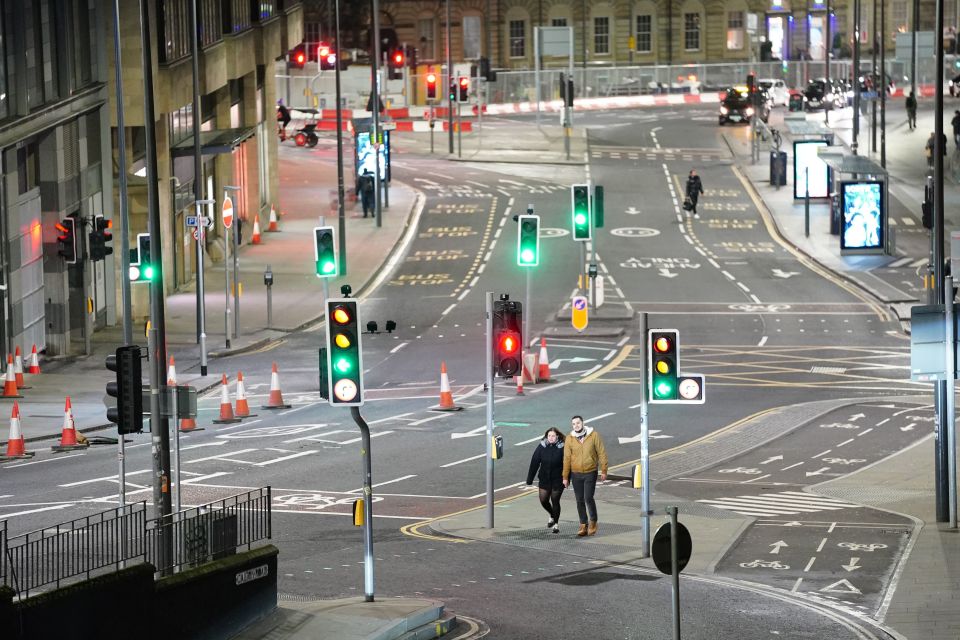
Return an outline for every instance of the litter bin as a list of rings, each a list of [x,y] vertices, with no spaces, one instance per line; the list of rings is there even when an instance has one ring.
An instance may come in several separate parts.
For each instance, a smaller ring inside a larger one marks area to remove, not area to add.
[[[831,235],[840,235],[841,231],[841,223],[842,213],[839,193],[830,193],[831,203],[830,230]]]
[[[797,111],[803,111],[803,98],[802,94],[796,93],[791,93],[789,99],[788,104],[788,108],[790,112]]]
[[[770,175],[769,179],[772,186],[785,186],[787,183],[786,173],[787,161],[787,153],[783,151],[774,151],[770,151],[770,163],[769,167]]]

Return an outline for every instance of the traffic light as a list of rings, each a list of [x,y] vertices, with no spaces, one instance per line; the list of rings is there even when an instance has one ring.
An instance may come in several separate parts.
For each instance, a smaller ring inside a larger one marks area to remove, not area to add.
[[[431,100],[435,100],[437,96],[437,77],[435,73],[428,73],[426,77],[426,85],[427,99]]]
[[[130,345],[117,348],[115,354],[106,358],[106,369],[116,372],[116,381],[108,382],[106,386],[106,394],[117,399],[117,407],[108,407],[106,415],[109,421],[117,424],[119,434],[138,433],[142,431],[143,423],[142,395],[141,350],[139,346]]]
[[[129,273],[130,282],[148,282],[153,280],[156,274],[156,269],[152,259],[151,250],[151,241],[149,233],[142,233],[137,235],[137,248],[131,251],[131,261]]]
[[[466,76],[460,76],[457,83],[458,91],[458,101],[462,103],[464,102],[468,102],[468,96],[470,85],[470,78]]]
[[[496,72],[491,69],[489,58],[485,57],[481,57],[479,60],[479,68],[480,76],[484,78],[489,82],[493,82],[496,81]]]
[[[755,81],[756,77],[754,73],[750,72],[747,76],[746,81],[748,92],[751,96],[754,94],[756,87]]]
[[[326,278],[338,276],[338,265],[336,257],[334,237],[334,230],[332,226],[314,227],[314,241],[316,274],[318,278]]]
[[[678,331],[671,329],[653,329],[648,332],[648,361],[649,399],[651,403],[666,401],[674,401],[678,399],[678,373],[679,365],[678,342]]]
[[[515,375],[520,371],[523,340],[522,339],[522,306],[520,302],[509,300],[508,296],[504,295],[498,300],[494,301],[493,316],[492,320],[493,328],[492,338],[493,342],[493,375],[508,378]]]
[[[572,76],[568,77],[562,72],[559,79],[560,85],[560,97],[566,107],[574,107],[574,85]]]
[[[303,69],[307,60],[305,45],[303,44],[298,45],[288,52],[288,63],[291,68]]]
[[[573,233],[573,239],[577,241],[586,241],[591,239],[590,208],[590,202],[589,185],[583,184],[571,186],[572,219]]]
[[[602,228],[604,224],[604,187],[601,185],[594,186],[594,190],[592,206],[594,225],[597,228]]]
[[[112,221],[106,219],[101,215],[97,215],[94,219],[93,229],[89,232],[90,259],[93,261],[103,260],[106,256],[113,254],[113,248],[106,244],[113,241],[112,234],[110,230],[112,226]]]
[[[76,232],[76,218],[72,217],[66,217],[54,225],[57,231],[58,249],[59,255],[63,256],[67,264],[76,264],[78,256]]]
[[[518,217],[518,233],[517,256],[517,265],[524,267],[531,267],[539,265],[539,237],[540,217],[537,215],[531,215],[525,214]]]
[[[329,401],[332,406],[359,406],[363,404],[363,377],[361,351],[361,335],[356,300],[349,298],[327,300],[327,350],[328,364],[327,368]]]
[[[322,42],[318,44],[317,51],[318,68],[321,70],[331,70],[336,68],[337,59],[334,49],[329,45]]]
[[[402,70],[405,60],[405,56],[402,49],[396,49],[391,53],[388,68],[388,79],[402,79]]]

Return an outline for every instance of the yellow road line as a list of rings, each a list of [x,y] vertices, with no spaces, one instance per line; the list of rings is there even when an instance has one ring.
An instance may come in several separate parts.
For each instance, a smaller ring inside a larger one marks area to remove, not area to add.
[[[400,532],[407,536],[440,542],[459,543],[470,543],[475,541],[469,539],[456,537],[452,535],[444,536],[438,536],[421,532],[420,528],[437,521],[461,515],[486,508],[485,504],[422,521],[406,525],[400,528]],[[516,495],[494,501],[494,505],[506,503],[531,494],[530,492],[524,492]]]
[[[613,370],[625,360],[633,350],[635,345],[626,345],[608,364],[595,372],[579,380],[578,383],[589,383],[594,381]]]

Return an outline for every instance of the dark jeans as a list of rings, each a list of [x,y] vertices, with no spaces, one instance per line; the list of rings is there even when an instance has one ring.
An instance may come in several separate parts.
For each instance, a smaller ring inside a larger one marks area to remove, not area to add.
[[[369,214],[374,213],[375,204],[374,201],[374,195],[372,191],[361,190],[361,200],[364,218]]]
[[[571,478],[576,498],[577,507],[579,518],[581,524],[587,524],[588,512],[590,521],[597,521],[597,510],[594,495],[598,474],[597,470],[589,473],[572,473]]]
[[[692,207],[691,212],[695,214],[697,213],[697,209],[698,195],[694,194],[688,194],[688,198],[690,199]]]
[[[541,487],[539,490],[539,499],[542,506],[547,512],[554,522],[559,522],[560,513],[561,513],[560,499],[564,490],[562,486],[556,489],[552,489]]]

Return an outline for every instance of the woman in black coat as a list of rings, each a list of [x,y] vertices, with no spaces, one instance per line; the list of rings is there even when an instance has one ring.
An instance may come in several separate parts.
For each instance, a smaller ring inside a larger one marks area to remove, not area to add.
[[[686,184],[686,196],[690,201],[691,205],[690,209],[694,216],[698,216],[697,209],[697,205],[699,197],[704,191],[701,179],[695,170],[691,170]]]
[[[562,476],[564,436],[558,429],[551,427],[545,432],[543,440],[538,444],[533,454],[526,482],[527,486],[532,485],[534,476],[538,471],[539,497],[542,506],[548,513],[550,518],[547,524],[548,528],[552,527],[553,533],[559,533],[560,499],[564,489]]]

